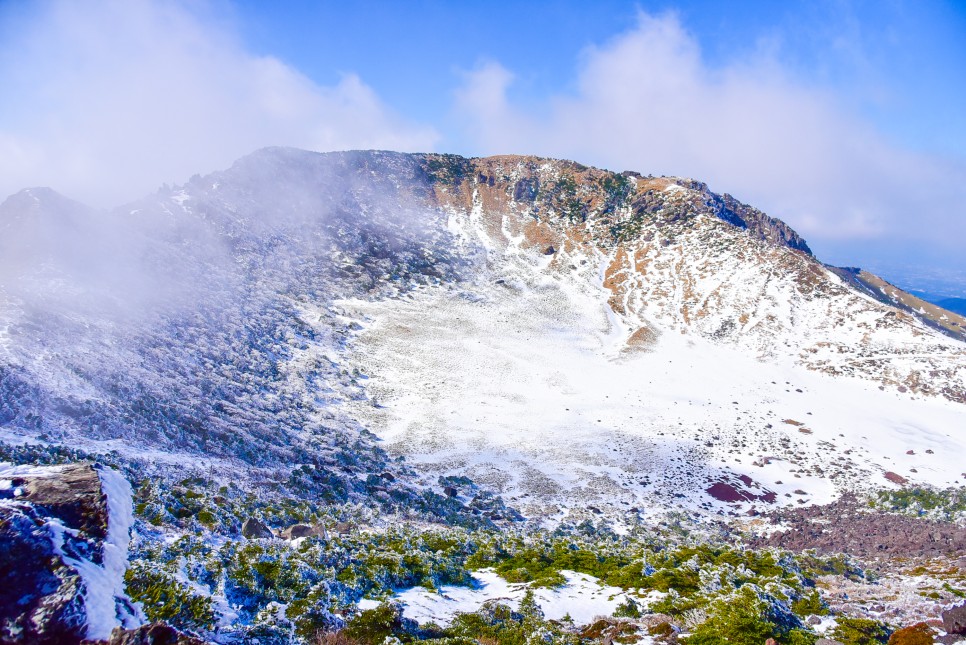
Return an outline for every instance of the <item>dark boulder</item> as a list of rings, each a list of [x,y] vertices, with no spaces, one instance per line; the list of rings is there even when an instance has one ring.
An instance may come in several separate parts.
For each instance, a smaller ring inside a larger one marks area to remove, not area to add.
[[[280,534],[282,538],[289,540],[306,537],[309,537],[318,535],[318,531],[311,526],[303,524],[295,524],[283,530]]]
[[[48,522],[42,511],[29,504],[16,503],[0,506],[0,583],[0,643],[76,643],[86,636],[86,613],[81,593],[82,585],[80,577],[54,550],[55,529]]]
[[[242,524],[242,534],[245,538],[252,539],[261,539],[274,537],[274,535],[269,527],[264,524],[257,519],[253,518],[249,518]]]

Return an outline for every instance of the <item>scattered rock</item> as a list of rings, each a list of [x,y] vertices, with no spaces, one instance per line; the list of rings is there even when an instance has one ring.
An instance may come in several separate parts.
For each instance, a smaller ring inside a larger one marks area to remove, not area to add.
[[[749,543],[754,547],[778,547],[796,551],[815,549],[821,553],[848,553],[857,557],[935,557],[940,555],[954,557],[966,552],[966,529],[955,524],[874,511],[858,501],[854,494],[847,494],[831,504],[777,511],[769,514],[771,521],[787,526],[788,530],[754,538]],[[834,530],[816,529],[816,525],[835,526]]]
[[[249,517],[251,518],[246,519],[242,526],[242,534],[245,538],[252,539],[262,539],[275,537],[274,535],[269,527],[264,524],[257,519]]]
[[[942,611],[941,616],[943,623],[943,630],[950,634],[966,635],[966,602],[965,602]]]

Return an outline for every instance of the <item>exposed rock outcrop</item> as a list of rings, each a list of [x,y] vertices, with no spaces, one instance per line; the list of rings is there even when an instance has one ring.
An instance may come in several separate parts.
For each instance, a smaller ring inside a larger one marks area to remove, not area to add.
[[[87,637],[104,637],[121,622],[132,626],[137,623],[136,612],[121,590],[126,556],[130,510],[130,489],[120,475],[89,463],[48,467],[0,466],[0,565],[3,583],[0,587],[0,640],[4,643],[76,643]]]

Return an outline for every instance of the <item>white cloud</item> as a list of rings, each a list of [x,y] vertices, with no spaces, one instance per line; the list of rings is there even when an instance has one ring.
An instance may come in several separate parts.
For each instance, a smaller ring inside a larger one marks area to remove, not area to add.
[[[630,169],[648,173],[690,176],[708,182],[714,191],[728,192],[789,222],[813,242],[899,238],[942,245],[966,237],[962,203],[966,203],[966,165],[960,160],[945,160],[901,149],[848,110],[832,93],[794,79],[767,48],[740,62],[716,67],[704,61],[697,41],[683,29],[675,15],[653,16],[641,13],[636,28],[582,54],[574,94],[551,97],[541,109],[515,106],[509,95],[513,72],[492,61],[467,74],[455,102],[478,152],[535,154],[569,158],[617,170]]]
[[[432,150],[439,137],[433,128],[407,123],[395,116],[359,78],[349,74],[333,87],[320,86],[278,59],[247,53],[229,23],[200,5],[164,0],[106,0],[95,2],[53,1],[30,5],[19,15],[9,8],[0,15],[0,86],[4,87],[4,106],[0,106],[0,198],[27,186],[46,185],[83,201],[107,207],[152,191],[162,182],[179,183],[192,174],[223,168],[242,155],[267,145],[290,145],[319,151],[354,148]]]

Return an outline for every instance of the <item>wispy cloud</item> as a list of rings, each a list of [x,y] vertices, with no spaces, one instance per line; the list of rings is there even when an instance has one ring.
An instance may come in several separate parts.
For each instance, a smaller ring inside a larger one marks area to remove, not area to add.
[[[790,222],[820,248],[846,240],[896,239],[945,246],[966,238],[966,163],[902,149],[852,112],[832,92],[799,80],[783,67],[773,47],[763,47],[735,64],[711,65],[703,58],[699,44],[674,15],[640,15],[636,27],[604,44],[585,51],[577,67],[575,92],[551,97],[539,108],[521,106],[512,101],[513,71],[491,61],[466,74],[455,103],[478,150],[483,153],[514,152],[566,157],[615,169],[689,176],[708,182],[714,190],[728,192]]]
[[[0,107],[0,198],[27,186],[47,185],[83,201],[107,207],[152,191],[162,182],[180,182],[192,174],[223,168],[240,156],[267,145],[290,145],[319,151],[351,148],[432,149],[439,138],[434,128],[407,122],[394,114],[362,80],[348,74],[335,86],[321,86],[276,58],[251,54],[245,47],[222,12],[211,11],[203,4],[164,0],[107,0],[95,2],[52,1],[0,8],[0,87],[4,87],[4,106]]]

